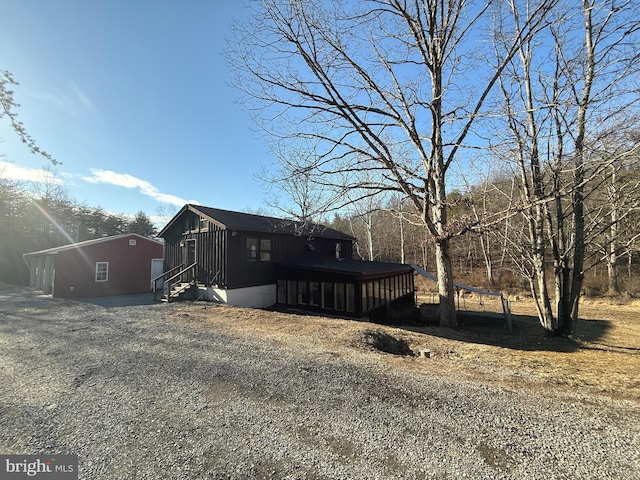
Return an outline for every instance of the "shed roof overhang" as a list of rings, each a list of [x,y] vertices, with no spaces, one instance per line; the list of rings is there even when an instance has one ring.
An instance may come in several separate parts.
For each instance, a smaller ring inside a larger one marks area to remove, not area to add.
[[[343,259],[334,259],[336,260],[314,261],[306,261],[276,264],[276,268],[280,270],[286,270],[300,272],[319,272],[327,274],[344,275],[349,275],[363,281],[379,279],[407,273],[413,273],[413,269],[410,265],[387,262],[383,262]]]

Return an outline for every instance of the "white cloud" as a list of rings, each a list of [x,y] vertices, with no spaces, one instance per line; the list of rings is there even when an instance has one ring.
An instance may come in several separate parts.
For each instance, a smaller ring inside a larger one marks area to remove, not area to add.
[[[58,178],[51,172],[44,169],[38,169],[23,167],[7,162],[0,161],[0,178],[6,179],[37,182],[51,184],[63,184],[62,180]]]
[[[73,115],[86,111],[94,109],[94,105],[88,97],[75,82],[71,81],[66,88],[59,88],[49,85],[48,87],[30,91],[31,96],[39,100],[52,103],[63,110]]]
[[[198,204],[193,200],[186,200],[177,196],[160,192],[157,188],[148,182],[132,176],[128,174],[119,173],[107,170],[95,169],[91,169],[92,177],[83,177],[84,180],[91,183],[99,183],[110,184],[131,189],[138,189],[142,194],[150,197],[161,203],[171,204],[173,205],[182,206],[187,203]]]
[[[173,217],[170,216],[154,215],[149,216],[149,217],[152,223],[159,229],[163,228]]]
[[[91,101],[85,94],[78,86],[75,82],[71,82],[71,85],[74,95],[81,106],[85,109],[92,109],[95,107]]]

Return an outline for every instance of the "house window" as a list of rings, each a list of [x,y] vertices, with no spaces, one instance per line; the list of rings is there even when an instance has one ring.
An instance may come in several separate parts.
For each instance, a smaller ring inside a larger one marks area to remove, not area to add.
[[[98,282],[104,282],[108,281],[108,262],[96,262],[96,266],[95,281]]]
[[[310,282],[309,285],[309,301],[310,305],[315,306],[319,306],[320,304],[320,290],[319,283],[317,282]]]
[[[271,261],[271,240],[265,239],[247,238],[246,243],[247,261]]]
[[[377,307],[383,304],[381,288],[380,280],[376,280],[373,282],[374,290],[374,295],[375,307]]]
[[[267,239],[261,239],[260,242],[260,261],[270,261],[271,259],[271,240]]]
[[[362,307],[361,307],[363,312],[368,310],[369,309],[367,299],[368,301],[367,292],[367,283],[363,282],[361,286],[361,303]]]
[[[297,300],[298,305],[306,305],[308,302],[308,292],[307,283],[303,281],[299,281],[298,284],[298,302]]]
[[[295,305],[296,303],[296,296],[297,288],[296,290],[297,282],[294,280],[288,280],[287,285],[287,303],[290,305]]]
[[[355,287],[353,283],[347,283],[346,286],[346,310],[351,313],[355,312]]]
[[[373,289],[374,285],[372,281],[368,281],[366,285],[367,297],[366,305],[366,309],[369,310],[375,307],[374,295],[374,291]]]
[[[287,284],[286,280],[278,280],[277,285],[277,302],[281,304],[285,304],[286,303],[287,295]]]
[[[256,261],[258,257],[258,240],[254,238],[247,238],[246,241],[247,260],[252,261]]]
[[[334,299],[333,282],[322,282],[322,308],[334,310]]]
[[[345,309],[345,287],[344,283],[338,282],[334,284],[335,299],[334,308],[341,311]]]
[[[191,214],[185,218],[184,225],[184,231],[187,232],[193,231],[197,231],[199,226],[200,219],[199,215]]]
[[[341,244],[340,242],[336,242],[335,247],[335,257],[336,259],[340,259],[341,257]]]

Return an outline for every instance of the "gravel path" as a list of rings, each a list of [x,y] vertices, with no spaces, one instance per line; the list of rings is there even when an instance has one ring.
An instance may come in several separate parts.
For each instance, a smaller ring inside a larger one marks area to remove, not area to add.
[[[203,308],[193,304],[106,306],[95,303],[62,301],[16,289],[0,289],[0,454],[78,454],[81,479],[197,479],[201,478],[356,479],[413,478],[526,479],[640,479],[640,403],[602,398],[555,397],[543,392],[518,392],[494,385],[431,377],[379,361],[383,353],[330,351],[312,346],[307,349],[228,335],[186,320],[190,308]]]

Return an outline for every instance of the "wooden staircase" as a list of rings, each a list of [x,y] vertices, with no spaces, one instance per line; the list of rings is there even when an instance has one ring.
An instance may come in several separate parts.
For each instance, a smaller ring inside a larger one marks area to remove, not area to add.
[[[185,295],[191,291],[191,289],[196,287],[196,281],[192,281],[190,282],[181,282],[174,284],[170,290],[165,293],[160,297],[160,301],[169,303],[169,302],[182,300]]]
[[[188,294],[192,293],[193,289],[197,288],[197,262],[185,268],[183,263],[157,277],[152,280],[152,289],[155,299],[164,302],[169,302],[181,300]],[[157,286],[160,279],[164,282],[161,290]]]

